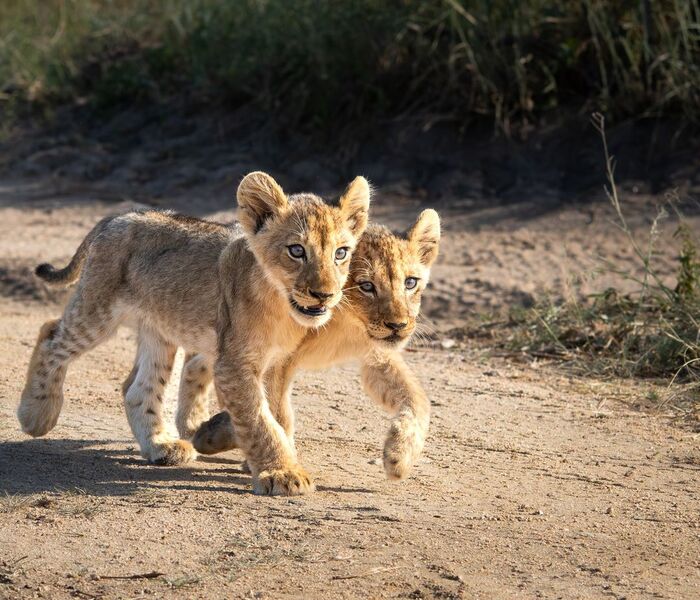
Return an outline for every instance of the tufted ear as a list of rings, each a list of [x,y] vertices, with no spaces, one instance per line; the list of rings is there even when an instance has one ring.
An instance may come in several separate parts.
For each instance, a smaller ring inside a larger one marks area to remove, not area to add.
[[[341,197],[339,203],[340,208],[343,215],[348,223],[350,229],[357,238],[363,233],[367,225],[371,192],[367,181],[363,176],[358,176],[350,183]]]
[[[410,244],[418,254],[422,263],[427,267],[430,267],[437,257],[439,252],[440,230],[440,220],[437,212],[432,209],[425,209],[419,216],[416,222],[407,233],[407,238]]]
[[[238,219],[247,235],[255,235],[262,227],[267,219],[276,216],[285,210],[288,205],[288,200],[279,184],[269,175],[258,170],[245,176],[239,185],[237,192],[237,200],[239,208]]]

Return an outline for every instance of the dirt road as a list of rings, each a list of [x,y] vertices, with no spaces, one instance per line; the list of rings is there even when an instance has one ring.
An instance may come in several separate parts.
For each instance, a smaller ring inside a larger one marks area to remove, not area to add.
[[[655,388],[651,383],[575,379],[549,367],[509,363],[490,357],[477,345],[464,348],[417,347],[406,356],[430,394],[434,412],[425,454],[409,481],[386,482],[379,459],[388,422],[362,393],[353,366],[302,375],[297,382],[298,444],[303,462],[316,479],[318,492],[294,499],[253,497],[238,452],[205,459],[183,468],[151,467],[140,460],[121,407],[119,389],[129,370],[134,350],[134,336],[128,329],[72,366],[66,382],[66,405],[57,427],[44,439],[31,440],[20,432],[14,415],[31,349],[41,322],[60,313],[60,296],[37,287],[29,272],[37,260],[66,260],[100,215],[130,206],[129,202],[103,204],[89,194],[48,195],[8,184],[0,192],[0,598],[239,598],[697,598],[700,594],[700,456],[697,433],[637,408]],[[425,309],[439,331],[458,323],[470,309],[523,299],[546,284],[564,289],[572,261],[587,269],[595,252],[612,248],[621,264],[631,259],[624,248],[617,249],[607,221],[571,209],[540,218],[484,212],[463,217],[448,207],[442,256]],[[373,216],[399,226],[407,223],[417,210],[413,204],[377,203]],[[206,214],[230,217],[224,204]],[[172,406],[176,391],[172,382],[167,395]]]

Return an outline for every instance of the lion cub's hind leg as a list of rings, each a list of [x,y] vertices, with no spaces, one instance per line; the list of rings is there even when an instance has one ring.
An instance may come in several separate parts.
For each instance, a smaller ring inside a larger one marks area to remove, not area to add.
[[[126,413],[131,428],[139,444],[141,455],[151,463],[163,465],[175,465],[187,463],[196,457],[196,452],[188,441],[173,438],[167,431],[162,417],[163,401],[165,387],[171,374],[177,347],[167,342],[155,331],[145,327],[140,330],[136,361],[133,369],[123,386]]]
[[[198,429],[209,417],[208,399],[213,380],[213,368],[202,354],[186,354],[180,381],[176,422],[177,429],[181,438],[186,439],[192,439]]]
[[[24,431],[33,436],[43,436],[55,426],[63,403],[62,386],[66,368],[55,365],[55,369],[52,373],[47,369],[50,363],[51,343],[60,325],[60,319],[55,319],[43,324],[30,360],[25,387],[22,394],[18,414],[19,420]]]
[[[118,311],[110,304],[103,304],[84,297],[79,289],[69,303],[61,319],[46,322],[41,328],[29,365],[26,381],[17,414],[23,431],[35,437],[45,435],[56,425],[63,403],[63,385],[67,369],[69,363],[107,339],[116,331],[120,319]]]

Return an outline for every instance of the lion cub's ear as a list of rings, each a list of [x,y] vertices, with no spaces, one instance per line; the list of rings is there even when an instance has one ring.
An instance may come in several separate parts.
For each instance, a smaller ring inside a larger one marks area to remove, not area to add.
[[[237,192],[237,200],[239,208],[238,218],[246,234],[253,235],[259,231],[267,219],[283,212],[288,207],[288,200],[279,184],[269,175],[258,170],[245,176],[239,185]]]
[[[407,234],[407,238],[410,244],[418,254],[422,263],[427,267],[430,267],[437,257],[439,252],[440,230],[440,220],[437,212],[432,209],[425,209],[419,216],[416,222]]]
[[[363,233],[367,225],[371,191],[367,181],[363,176],[358,176],[350,183],[341,197],[339,203],[342,213],[345,218],[352,233],[357,237]]]

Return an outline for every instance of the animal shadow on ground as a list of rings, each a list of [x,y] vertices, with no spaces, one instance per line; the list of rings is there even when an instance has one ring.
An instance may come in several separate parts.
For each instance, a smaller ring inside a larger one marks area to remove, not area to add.
[[[188,467],[160,467],[147,464],[132,451],[114,446],[123,446],[125,442],[114,440],[30,439],[25,441],[0,443],[0,495],[15,494],[26,495],[47,492],[79,490],[90,495],[105,496],[126,496],[149,490],[168,490],[217,491],[240,494],[250,493],[250,479],[237,468],[217,466],[215,470],[199,470]],[[234,465],[239,462],[219,458],[218,463]]]

